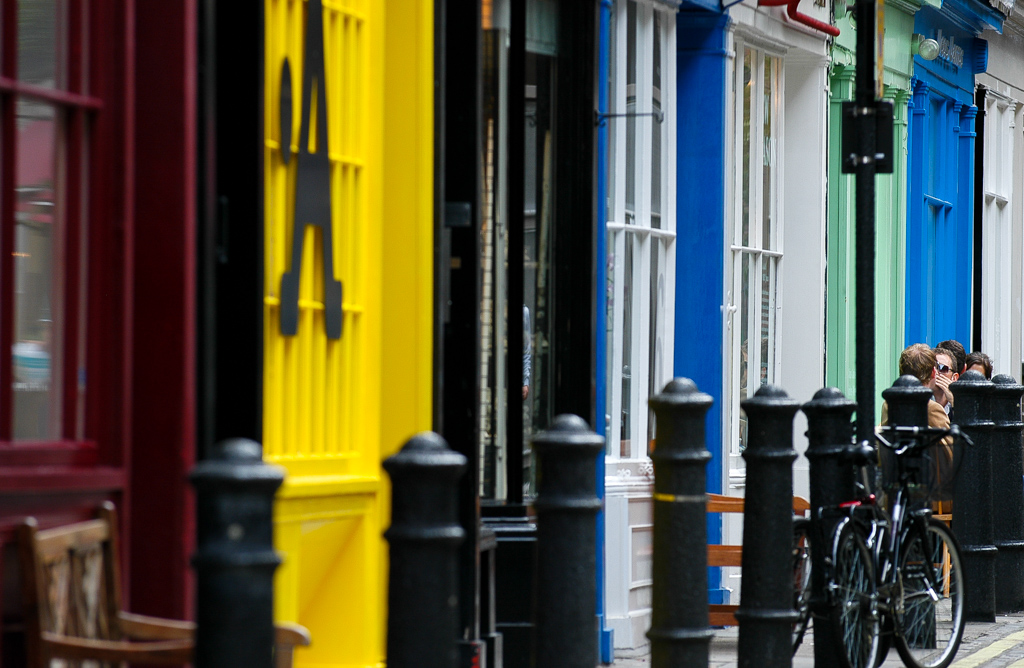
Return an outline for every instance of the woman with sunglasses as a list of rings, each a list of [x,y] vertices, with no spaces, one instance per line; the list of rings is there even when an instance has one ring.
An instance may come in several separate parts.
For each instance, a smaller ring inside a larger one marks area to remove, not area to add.
[[[942,348],[935,348],[936,364],[936,375],[933,392],[935,401],[939,403],[948,415],[951,411],[953,406],[953,394],[949,388],[950,384],[958,379],[959,375],[954,369],[954,358],[951,352]]]

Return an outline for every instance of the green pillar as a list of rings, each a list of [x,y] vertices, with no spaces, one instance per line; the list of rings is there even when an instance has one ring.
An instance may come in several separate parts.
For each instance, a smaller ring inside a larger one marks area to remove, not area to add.
[[[911,41],[914,14],[919,7],[916,3],[886,2],[884,56],[885,67],[883,96],[894,103],[894,174],[876,177],[876,355],[874,372],[877,396],[897,378],[898,357],[904,346],[905,235],[907,208],[907,126],[912,64]],[[850,397],[856,390],[855,332],[854,178],[840,172],[842,102],[854,99],[855,29],[849,18],[841,17],[836,20],[842,32],[833,44],[830,78],[828,193],[826,340],[826,384],[837,387]],[[878,421],[881,403],[879,398],[873,420]]]

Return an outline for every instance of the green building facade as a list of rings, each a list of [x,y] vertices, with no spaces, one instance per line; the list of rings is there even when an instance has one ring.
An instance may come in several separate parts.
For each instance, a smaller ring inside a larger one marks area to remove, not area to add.
[[[911,95],[911,78],[913,65],[912,40],[915,13],[922,5],[908,0],[891,0],[884,5],[883,98],[894,104],[894,170],[892,175],[878,175],[876,185],[876,261],[875,265],[876,307],[875,375],[877,394],[874,420],[878,422],[881,404],[880,393],[896,379],[898,357],[904,346],[905,254],[907,203],[908,107]],[[826,279],[826,384],[840,388],[851,399],[856,394],[855,317],[855,199],[854,176],[841,173],[842,104],[854,98],[856,60],[855,55],[856,27],[851,13],[841,12],[842,5],[837,3],[837,25],[842,32],[833,42],[830,78],[829,142],[828,176],[829,184]]]

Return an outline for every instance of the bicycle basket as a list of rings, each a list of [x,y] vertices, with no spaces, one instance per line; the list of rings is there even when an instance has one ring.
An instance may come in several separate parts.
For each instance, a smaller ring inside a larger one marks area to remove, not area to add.
[[[940,441],[922,449],[909,450],[898,456],[892,448],[879,446],[879,469],[882,489],[888,492],[894,491],[900,484],[897,458],[902,459],[903,469],[908,478],[907,489],[910,501],[926,503],[952,500],[954,491],[954,483],[962,458],[963,445],[958,439],[951,444]],[[948,437],[945,441],[954,440]]]

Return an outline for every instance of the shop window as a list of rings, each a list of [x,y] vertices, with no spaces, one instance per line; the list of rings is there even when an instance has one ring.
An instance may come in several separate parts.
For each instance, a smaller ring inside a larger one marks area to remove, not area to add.
[[[479,439],[481,444],[480,495],[489,502],[518,501],[535,493],[534,463],[530,443],[532,435],[547,428],[554,416],[556,378],[553,340],[557,321],[554,298],[555,168],[558,143],[555,124],[558,98],[558,5],[550,0],[528,0],[522,8],[505,1],[496,2],[484,13],[483,68],[483,206],[481,228],[480,424]],[[525,31],[522,50],[513,48],[510,20],[513,11],[525,11]],[[521,211],[512,212],[511,186],[514,180],[521,189]],[[509,344],[512,330],[521,328],[522,350],[513,350]],[[509,392],[521,393],[521,402],[510,400]],[[521,421],[521,433],[509,428],[514,421]],[[523,87],[515,90],[510,82],[521,78]],[[511,288],[516,280],[521,280],[521,290]]]
[[[672,375],[675,245],[676,229],[672,182],[675,166],[675,112],[667,103],[674,99],[674,60],[668,56],[675,53],[675,16],[660,5],[629,0],[616,3],[613,13],[610,78],[608,244],[607,327],[607,413],[605,423],[609,457],[620,459],[646,458],[655,433],[654,417],[646,405],[650,396],[659,392]]]
[[[731,469],[743,469],[743,463],[739,456],[747,445],[747,423],[739,404],[741,400],[751,397],[761,385],[774,383],[778,369],[778,331],[776,314],[781,303],[779,272],[782,259],[781,188],[782,92],[782,66],[780,58],[744,43],[737,36],[731,83],[732,159],[734,163],[730,169],[731,206],[729,212],[726,290],[728,320],[724,393],[726,429]]]
[[[87,279],[90,181],[88,166],[92,114],[102,103],[90,95],[88,79],[89,47],[88,3],[59,0],[38,0],[4,8],[0,39],[18,48],[4,51],[0,81],[0,146],[4,155],[0,175],[0,248],[8,249],[0,255],[0,280],[3,284],[0,302],[0,350],[6,351],[0,358],[0,440],[39,444],[83,440],[85,431]]]

